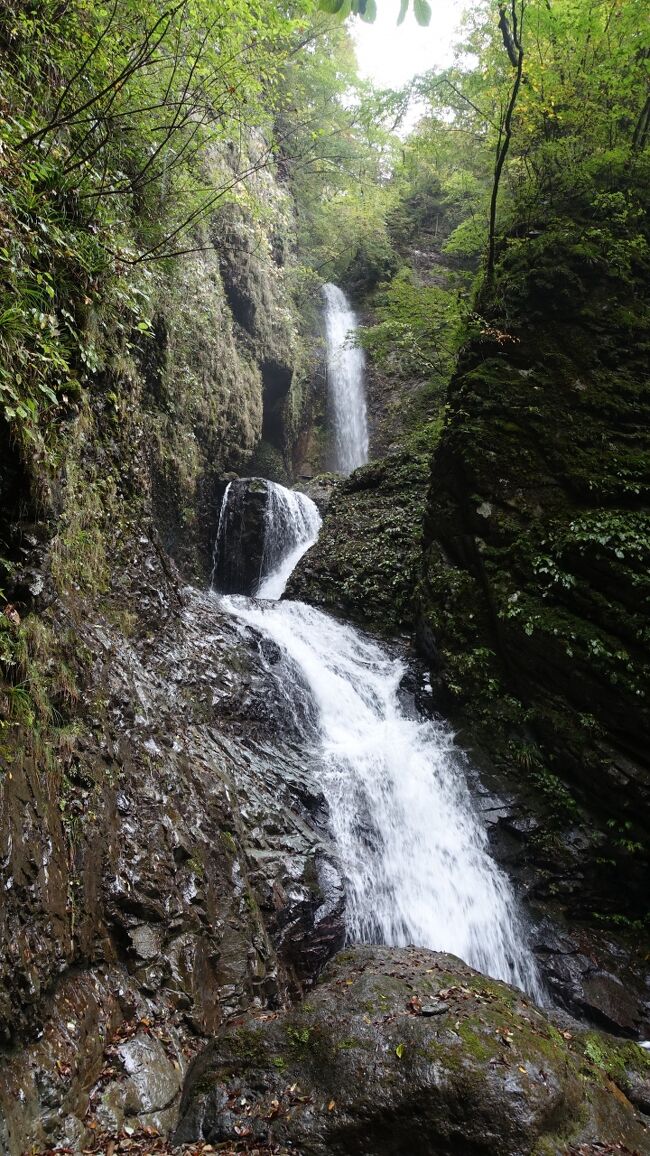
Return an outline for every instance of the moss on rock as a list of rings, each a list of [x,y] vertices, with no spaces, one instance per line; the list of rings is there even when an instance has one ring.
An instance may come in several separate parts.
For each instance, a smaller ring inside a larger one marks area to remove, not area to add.
[[[545,223],[537,237],[504,241],[495,288],[478,302],[480,320],[450,389],[447,424],[434,462],[425,533],[425,561],[420,593],[423,644],[450,709],[462,712],[489,751],[519,778],[554,780],[590,814],[598,857],[616,867],[618,910],[638,918],[646,910],[639,883],[648,851],[644,829],[650,808],[650,717],[644,694],[650,674],[646,621],[649,597],[650,534],[646,510],[649,472],[648,313],[643,288],[650,268],[642,215],[632,213],[625,268],[607,261],[607,231],[601,224],[586,250],[584,238],[592,235],[593,202],[577,193],[560,218]],[[647,196],[638,173],[616,174],[631,202],[641,205]],[[602,878],[593,904],[605,909],[612,904],[611,883]],[[529,757],[513,765],[512,750],[528,751]]]
[[[387,1156],[402,1152],[448,1156],[513,1156],[569,1153],[579,1143],[624,1144],[647,1152],[647,1132],[616,1080],[625,1065],[606,1068],[586,1059],[584,1041],[559,1032],[520,992],[478,974],[453,957],[423,950],[361,947],[340,953],[328,967],[308,1003],[272,1018],[249,1016],[244,1026],[247,1048],[242,1052],[239,1027],[223,1032],[194,1063],[187,1080],[177,1141],[233,1142],[244,1127],[253,1144],[262,1139],[297,1149],[307,1156],[360,1153]],[[591,1032],[592,1049],[604,1038]],[[436,1008],[434,1016],[426,1013],[432,1002]]]
[[[414,591],[418,575],[421,527],[428,475],[427,456],[400,452],[361,468],[334,487],[318,542],[307,554],[294,573],[288,587],[289,595],[330,609],[389,634],[414,623]]]

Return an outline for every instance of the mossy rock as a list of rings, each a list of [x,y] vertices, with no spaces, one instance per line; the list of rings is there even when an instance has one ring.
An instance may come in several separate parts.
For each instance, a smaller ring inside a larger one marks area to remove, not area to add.
[[[595,861],[584,865],[594,885],[593,908],[635,919],[645,918],[644,869],[648,864],[647,820],[650,815],[650,716],[645,689],[649,682],[650,534],[647,505],[650,465],[649,316],[644,289],[650,269],[646,218],[636,214],[628,268],[614,268],[607,258],[607,243],[589,253],[580,239],[590,231],[597,182],[588,197],[577,192],[556,219],[540,221],[539,236],[522,243],[514,236],[504,239],[494,289],[484,290],[476,308],[482,318],[464,352],[449,390],[447,423],[434,461],[425,522],[423,577],[419,588],[421,639],[432,661],[434,686],[447,694],[446,708],[460,712],[493,758],[506,765],[511,741],[536,749],[534,763],[558,778],[585,814],[587,829],[597,832],[598,859],[608,859],[608,880]],[[647,204],[647,188],[630,172],[616,175],[634,204]],[[512,783],[522,776],[522,765],[512,768]]]
[[[427,455],[399,452],[361,468],[333,488],[318,541],[301,562],[291,578],[287,590],[288,595],[343,614],[384,633],[393,634],[415,622],[415,588],[419,573],[420,539],[429,469]]]
[[[191,1067],[185,1090],[176,1142],[235,1143],[242,1134],[255,1143],[279,1144],[308,1156],[345,1156],[349,1154],[443,1156],[516,1156],[568,1153],[593,1141],[650,1152],[647,1130],[622,1091],[624,1063],[594,1064],[582,1040],[561,1032],[518,991],[476,973],[452,956],[416,949],[361,947],[342,951],[329,966],[307,1004],[282,1014],[249,1016],[244,1025],[225,1030]],[[598,1033],[589,1033],[591,1051],[602,1038]],[[612,1045],[602,1042],[603,1054]]]

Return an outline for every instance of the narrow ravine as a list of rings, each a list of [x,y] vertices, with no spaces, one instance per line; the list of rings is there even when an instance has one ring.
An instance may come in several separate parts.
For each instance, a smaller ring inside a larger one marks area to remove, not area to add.
[[[445,723],[419,718],[413,707],[402,705],[399,690],[406,666],[358,630],[300,602],[279,601],[295,561],[317,537],[321,518],[308,498],[269,484],[268,515],[265,520],[264,565],[257,597],[223,596],[223,609],[277,644],[301,678],[286,677],[280,688],[293,719],[304,717],[295,702],[307,687],[317,714],[317,756],[313,762],[324,769],[319,783],[328,804],[331,827],[346,883],[348,941],[403,946],[410,944],[452,952],[482,972],[515,984],[543,1003],[544,996],[510,882],[490,856],[485,831],[473,807],[464,776],[463,760]],[[231,510],[221,521],[221,550],[236,550],[241,534]],[[313,733],[305,729],[303,739],[307,750],[314,745]],[[232,542],[222,527],[232,529]]]
[[[369,445],[364,380],[365,359],[362,348],[354,343],[354,335],[358,322],[345,294],[338,286],[329,283],[323,286],[328,398],[333,446],[331,465],[335,471],[346,475],[367,462]]]

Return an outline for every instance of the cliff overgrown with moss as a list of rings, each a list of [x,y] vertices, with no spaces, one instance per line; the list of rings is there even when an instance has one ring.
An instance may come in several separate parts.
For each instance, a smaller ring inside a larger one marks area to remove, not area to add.
[[[4,729],[49,715],[36,685],[43,647],[28,654],[27,633],[39,630],[40,614],[57,596],[97,602],[128,615],[118,567],[140,533],[150,534],[188,578],[203,582],[209,574],[219,501],[229,475],[255,471],[291,481],[311,418],[317,279],[309,262],[315,260],[328,193],[319,189],[325,172],[344,191],[352,182],[339,157],[371,147],[338,97],[358,81],[346,30],[305,3],[282,15],[272,3],[256,11],[197,0],[162,8],[157,3],[98,5],[11,0],[0,17],[0,107],[0,444],[0,575]],[[350,236],[359,231],[359,213],[351,209]],[[60,713],[59,693],[52,690],[51,707]]]
[[[494,289],[482,291],[478,307],[487,320],[486,331],[467,344],[450,391],[447,423],[434,462],[425,529],[426,552],[420,595],[423,641],[435,639],[434,669],[451,705],[470,717],[513,782],[529,780],[545,795],[549,816],[548,862],[572,855],[560,834],[581,816],[592,848],[582,856],[582,870],[591,877],[573,902],[586,918],[644,920],[648,790],[646,689],[648,681],[647,612],[648,314],[645,296],[648,274],[646,218],[647,163],[639,158],[635,164],[594,166],[592,187],[557,204],[552,219],[541,209],[533,240],[508,239],[501,250]]]

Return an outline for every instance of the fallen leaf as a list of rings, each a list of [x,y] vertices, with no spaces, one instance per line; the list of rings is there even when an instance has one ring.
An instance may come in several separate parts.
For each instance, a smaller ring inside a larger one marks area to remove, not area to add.
[[[397,1057],[401,1059],[403,1057],[405,1050],[405,1046],[403,1043],[399,1043],[395,1049],[395,1053]]]

